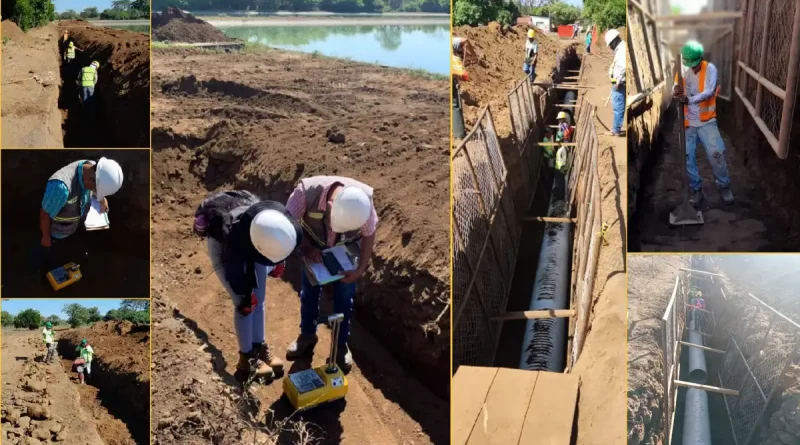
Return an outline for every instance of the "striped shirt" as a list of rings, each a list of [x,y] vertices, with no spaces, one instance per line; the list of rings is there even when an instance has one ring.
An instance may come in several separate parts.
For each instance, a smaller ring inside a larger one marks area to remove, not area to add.
[[[45,212],[49,215],[51,219],[55,219],[61,210],[66,204],[69,197],[69,189],[66,183],[59,180],[49,180],[46,185],[46,190],[41,205]],[[85,188],[83,184],[83,163],[78,166],[78,181],[81,188],[83,205],[81,215],[83,216],[88,209],[91,197],[91,191]],[[51,234],[55,238],[60,239],[65,237],[65,235],[57,234]]]
[[[301,186],[297,186],[294,190],[287,201],[286,206],[287,210],[299,221],[302,219],[306,212],[306,202],[305,193]],[[362,236],[367,237],[374,235],[379,219],[373,204],[368,220],[361,229]],[[317,211],[325,212],[327,208],[327,197],[330,189],[330,185],[323,189]],[[328,234],[328,246],[331,247],[336,244],[336,233],[329,229]]]
[[[687,114],[686,118],[689,122],[689,127],[699,127],[711,122],[716,122],[715,117],[703,123],[700,119],[700,103],[710,98],[715,94],[715,90],[717,85],[718,73],[716,68],[712,63],[708,62],[707,64],[704,89],[702,93],[699,92],[699,77],[689,68],[684,68],[683,76],[685,80],[686,88],[686,94],[688,98]]]

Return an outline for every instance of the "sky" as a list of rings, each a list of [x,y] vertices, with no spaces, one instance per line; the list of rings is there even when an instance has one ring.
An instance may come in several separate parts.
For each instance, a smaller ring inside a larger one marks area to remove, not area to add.
[[[105,315],[110,309],[118,309],[122,301],[121,299],[50,299],[46,300],[34,299],[16,299],[2,301],[2,310],[15,315],[21,311],[29,308],[37,310],[45,317],[55,314],[64,319],[69,318],[61,310],[65,304],[77,303],[87,307],[98,307],[100,314]]]
[[[55,10],[59,13],[64,12],[71,9],[79,13],[85,9],[91,7],[97,7],[99,12],[111,7],[111,0],[54,0]]]

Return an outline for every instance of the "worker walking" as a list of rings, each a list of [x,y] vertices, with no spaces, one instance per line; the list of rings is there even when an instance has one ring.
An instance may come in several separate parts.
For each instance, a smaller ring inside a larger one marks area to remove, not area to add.
[[[57,246],[76,232],[87,214],[93,194],[100,204],[103,211],[108,212],[109,208],[107,197],[117,192],[122,187],[123,173],[118,162],[103,157],[99,161],[81,160],[70,163],[53,174],[47,182],[39,213],[39,225],[41,232],[41,240],[34,250],[32,256],[32,270],[39,272],[48,261],[53,245]]]
[[[208,252],[214,271],[234,304],[233,320],[239,348],[239,360],[236,366],[235,378],[242,383],[254,378],[272,378],[282,375],[284,364],[273,352],[266,340],[265,331],[265,305],[267,276],[280,277],[285,269],[284,261],[296,249],[302,238],[302,230],[296,219],[278,202],[262,200],[248,191],[235,190],[214,193],[201,202],[195,213],[194,233],[207,239]]]
[[[605,43],[614,53],[614,58],[611,66],[609,70],[609,74],[612,84],[611,96],[614,114],[611,136],[622,136],[622,127],[624,118],[626,103],[626,80],[625,76],[626,64],[626,44],[621,38],[618,31],[613,28],[605,32]]]
[[[80,99],[82,104],[90,110],[94,110],[94,93],[98,78],[99,62],[93,61],[90,65],[81,69],[78,77],[78,81],[81,89]]]
[[[56,354],[55,338],[55,334],[52,323],[48,321],[46,322],[42,332],[43,334],[43,340],[45,344],[47,353],[45,357],[44,362],[49,364],[53,362]]]
[[[75,62],[76,54],[76,50],[81,52],[81,49],[76,47],[72,41],[70,41],[64,54],[64,58],[67,69],[72,73],[72,68]]]
[[[724,203],[729,205],[734,203],[734,197],[730,189],[730,181],[725,154],[725,147],[718,128],[716,118],[716,104],[718,71],[713,64],[703,59],[704,55],[703,45],[696,41],[689,41],[682,48],[682,68],[683,84],[678,84],[676,75],[673,93],[676,101],[684,106],[686,142],[686,167],[689,178],[690,193],[689,204],[697,208],[703,200],[702,179],[699,174],[696,159],[696,152],[698,140],[702,143],[716,180],[717,186]]]
[[[586,52],[587,54],[591,53],[591,45],[593,36],[592,35],[592,27],[591,27],[587,30],[586,34],[585,43]]]
[[[538,60],[538,43],[535,39],[535,32],[533,28],[527,31],[527,39],[525,45],[525,57],[523,67],[524,73],[528,75],[531,82],[535,81],[536,73],[536,68]]]
[[[305,235],[300,248],[304,257],[310,263],[322,263],[321,250],[338,245],[356,245],[359,249],[359,261],[355,270],[342,273],[345,277],[332,283],[333,291],[333,311],[345,315],[340,327],[338,351],[336,362],[345,374],[352,368],[352,356],[347,344],[353,310],[353,301],[356,289],[356,282],[368,268],[372,255],[378,216],[373,204],[373,188],[354,179],[331,176],[318,176],[301,179],[287,201],[287,209],[301,223]],[[313,285],[303,269],[302,275],[300,336],[288,347],[287,358],[292,360],[311,352],[318,341],[317,332],[321,286]]]
[[[91,365],[94,354],[94,350],[86,338],[81,340],[81,344],[74,349],[79,355],[78,359],[74,362],[76,370],[81,385],[84,385],[87,378],[91,377]]]

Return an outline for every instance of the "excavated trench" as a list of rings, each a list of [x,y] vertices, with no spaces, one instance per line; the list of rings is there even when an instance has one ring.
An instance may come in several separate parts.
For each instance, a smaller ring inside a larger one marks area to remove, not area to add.
[[[123,169],[124,181],[121,190],[108,198],[110,229],[88,232],[83,228],[59,244],[51,248],[51,258],[47,263],[48,270],[70,262],[80,263],[83,279],[57,292],[59,296],[122,298],[142,297],[149,295],[149,152],[144,150],[84,151],[70,151],[68,156],[61,150],[4,151],[2,153],[2,175],[3,179],[1,228],[3,237],[2,254],[9,260],[2,263],[3,297],[39,297],[56,295],[42,274],[33,275],[28,265],[32,250],[40,243],[39,213],[46,182],[51,175],[70,162],[82,159],[98,160],[103,155],[118,162]]]
[[[636,200],[632,209],[632,222],[629,237],[630,251],[696,251],[713,252],[796,251],[800,246],[800,208],[795,197],[785,191],[795,189],[800,183],[800,154],[790,148],[788,160],[780,160],[738,100],[733,104],[718,99],[718,125],[726,150],[725,155],[736,203],[727,206],[721,200],[710,164],[702,144],[698,143],[696,156],[698,169],[703,180],[705,199],[700,206],[705,221],[703,225],[670,226],[669,215],[683,200],[679,138],[676,106],[672,104],[660,113],[660,131],[656,134],[633,134],[629,142],[642,135],[644,142],[628,144],[635,152],[629,156],[637,166],[641,165],[638,180],[634,179],[629,185]],[[800,116],[795,112],[795,134],[800,126]]]
[[[60,57],[61,86],[59,90],[58,107],[61,111],[63,140],[65,148],[106,148],[127,147],[144,148],[149,147],[149,78],[150,74],[149,55],[149,36],[136,32],[103,28],[95,28],[80,22],[68,22],[61,26],[61,32],[67,30],[76,47],[76,59],[69,65]],[[98,81],[94,91],[94,107],[82,105],[79,99],[80,91],[78,80],[81,68],[88,66],[93,61],[99,62]]]
[[[542,250],[543,243],[554,241],[562,227],[563,223],[523,223],[515,270],[506,312],[531,310],[531,299],[535,288],[539,288],[542,294],[541,301],[551,298],[556,285],[545,278],[542,283],[537,284],[537,266],[541,265],[548,270],[563,267],[570,268],[570,253],[564,259],[568,264],[551,264],[554,259],[549,256],[545,262],[540,264],[540,253],[545,254]],[[546,370],[545,363],[554,356],[566,356],[566,325],[547,319],[531,323],[524,321],[506,321],[502,327],[495,357],[495,366],[519,368],[521,360],[520,355],[525,339],[531,339],[526,349],[532,366]],[[545,165],[541,171],[541,176],[530,207],[516,196],[517,208],[518,217],[527,215],[574,216],[575,209],[572,215],[555,214],[557,205],[551,203],[551,195],[564,187],[552,187],[556,178],[563,182],[563,177],[555,178],[554,172]],[[558,105],[577,99],[573,90],[551,90],[552,96],[542,111],[545,116],[544,125],[557,125],[556,116],[561,109]],[[557,84],[571,70],[580,70],[581,60],[571,47],[562,53],[550,81]],[[524,177],[516,172],[513,164],[508,167],[510,187],[518,193],[528,185],[514,179]],[[544,135],[543,127],[535,130],[532,137],[540,141]],[[553,336],[564,339],[557,351],[554,348]],[[510,150],[506,147],[503,151],[507,166]],[[572,116],[574,108],[564,109]],[[529,328],[533,330],[533,335],[525,335]],[[571,244],[572,232],[566,236]],[[507,145],[510,141],[501,141],[501,146]]]
[[[138,376],[135,372],[122,373],[112,369],[104,363],[101,355],[96,355],[92,362],[91,375],[86,381],[86,385],[79,388],[81,395],[81,404],[84,409],[92,413],[98,428],[98,432],[105,443],[128,443],[131,439],[138,445],[150,444],[149,422],[150,418],[150,390],[148,382],[140,382]],[[58,351],[64,372],[68,374],[72,383],[78,384],[77,375],[72,369],[72,361],[78,357],[76,350],[77,342],[72,339],[63,338],[58,340]],[[149,326],[139,329],[149,331]]]

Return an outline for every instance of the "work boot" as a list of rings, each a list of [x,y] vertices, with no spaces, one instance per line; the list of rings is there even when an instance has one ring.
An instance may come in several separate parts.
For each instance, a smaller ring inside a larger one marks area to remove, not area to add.
[[[353,361],[352,359],[352,355],[347,344],[343,345],[340,345],[337,354],[336,363],[341,370],[344,374],[348,374],[352,368]]]
[[[267,343],[253,343],[253,349],[257,355],[258,359],[267,364],[271,367],[275,375],[278,376],[282,375],[284,370],[284,364],[282,360],[276,357]]]
[[[729,187],[719,187],[719,191],[724,203],[727,205],[732,205],[734,202],[734,197]]]
[[[254,350],[249,353],[239,353],[239,360],[237,364],[235,376],[240,382],[244,382],[252,378],[255,380],[264,379],[270,379],[274,378],[274,371],[269,365],[257,357],[257,351]]]
[[[697,208],[703,200],[704,199],[704,195],[702,189],[700,190],[690,190],[689,199],[689,204],[693,207]]]
[[[318,341],[318,337],[314,335],[307,336],[302,334],[288,347],[286,355],[288,360],[294,360],[312,352]]]

